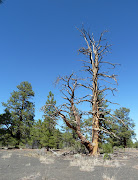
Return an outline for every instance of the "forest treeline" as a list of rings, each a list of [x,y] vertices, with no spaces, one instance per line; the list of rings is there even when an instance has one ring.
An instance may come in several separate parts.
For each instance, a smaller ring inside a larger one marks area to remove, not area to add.
[[[42,108],[43,114],[42,119],[35,120],[35,105],[33,101],[35,94],[30,83],[28,82],[22,82],[17,86],[17,90],[12,92],[10,97],[7,101],[2,103],[4,108],[4,113],[0,114],[0,146],[14,147],[35,148],[40,148],[44,147],[48,149],[51,148],[53,149],[72,148],[79,152],[86,152],[85,146],[81,142],[78,136],[74,130],[69,128],[65,123],[61,127],[60,123],[61,119],[55,114],[55,109],[56,101],[53,94],[51,90],[46,98],[46,103]],[[134,129],[135,125],[133,120],[129,117],[130,109],[124,107],[114,110],[113,116],[121,119],[125,122],[125,126],[121,122],[116,120],[112,125],[108,119],[113,117],[104,116],[105,120],[104,121],[100,120],[100,126],[105,127],[110,130],[111,134],[106,134],[103,132],[99,132],[99,148],[105,151],[111,151],[113,147],[134,147],[138,148],[138,142],[133,143],[133,139],[135,138],[135,134]],[[91,118],[87,118],[83,117],[83,121],[81,121],[81,125],[82,133],[89,141],[92,141],[91,137],[92,131],[91,122]],[[74,117],[72,113],[71,113],[70,117],[67,117],[69,122],[74,122]],[[106,109],[108,106],[106,103],[102,106]],[[102,95],[98,97],[102,99]]]

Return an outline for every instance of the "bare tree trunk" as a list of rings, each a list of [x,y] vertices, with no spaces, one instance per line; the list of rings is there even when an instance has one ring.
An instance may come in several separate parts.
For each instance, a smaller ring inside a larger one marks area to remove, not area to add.
[[[90,102],[92,105],[92,141],[93,149],[91,153],[93,155],[97,155],[98,153],[99,132],[99,131],[103,131],[109,133],[110,135],[110,132],[103,127],[99,127],[100,117],[99,108],[100,102],[98,98],[99,95],[107,90],[111,90],[113,94],[113,91],[117,89],[115,88],[108,87],[105,85],[104,84],[105,88],[104,88],[99,87],[98,80],[100,79],[108,83],[110,83],[111,82],[105,79],[106,78],[111,79],[117,82],[116,77],[116,75],[112,74],[113,75],[108,74],[108,71],[99,73],[99,68],[101,71],[101,67],[98,65],[101,63],[106,63],[112,66],[114,69],[116,64],[109,63],[111,62],[102,61],[103,57],[103,55],[110,51],[108,50],[111,45],[106,44],[102,43],[105,39],[102,38],[104,34],[107,31],[104,31],[101,35],[99,39],[99,41],[95,41],[94,38],[93,33],[91,36],[82,26],[82,29],[78,31],[80,31],[86,43],[87,48],[83,47],[82,46],[79,50],[79,52],[84,54],[85,55],[90,58],[89,61],[83,61],[85,70],[86,71],[88,72],[90,76],[90,81],[93,83],[86,85],[82,84],[83,87],[87,89],[92,90],[92,97],[91,101],[87,99],[88,100],[85,99],[84,101]],[[112,102],[105,100],[103,97],[102,101],[110,102],[111,103]],[[83,100],[81,101],[82,103],[83,101]]]
[[[77,134],[81,141],[81,142],[86,148],[89,152],[89,155],[93,155],[93,147],[92,143],[85,138],[80,132],[81,131],[76,131]]]
[[[98,153],[98,148],[99,136],[98,132],[99,134],[99,120],[97,116],[97,112],[93,117],[93,122],[92,127],[93,125],[92,132],[92,140],[93,148],[92,155],[97,155]]]
[[[92,155],[97,155],[98,153],[98,149],[99,133],[98,135],[99,131],[99,116],[98,109],[99,111],[98,106],[98,87],[97,83],[98,79],[98,55],[96,50],[95,55],[95,61],[96,62],[92,63],[93,74],[93,92],[92,107],[93,116],[92,125],[92,140],[93,148]],[[90,61],[92,62],[92,60]]]
[[[127,144],[125,136],[123,139],[124,144],[124,148],[127,148]]]
[[[90,155],[93,155],[93,147],[92,143],[85,138],[86,137],[82,135],[80,127],[80,116],[77,112],[75,108],[73,98],[71,100],[71,108],[73,112],[76,122],[76,126],[75,129],[74,129],[79,138],[80,138],[81,142],[86,148],[89,152]],[[74,96],[74,92],[73,91],[73,95],[72,98]]]
[[[92,153],[93,151],[93,147],[92,143],[85,138],[85,136],[83,136],[80,130],[80,126],[76,126],[76,127],[70,124],[66,117],[67,116],[65,116],[60,112],[57,113],[62,117],[62,118],[68,127],[74,130],[80,139],[82,144],[86,147],[89,152],[90,155],[94,154]],[[79,119],[78,115],[76,114],[75,118]]]

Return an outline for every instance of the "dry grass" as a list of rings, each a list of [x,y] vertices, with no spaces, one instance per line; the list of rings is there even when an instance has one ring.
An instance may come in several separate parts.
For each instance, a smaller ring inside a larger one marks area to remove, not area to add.
[[[100,158],[101,159],[95,158],[81,156],[77,156],[79,157],[74,156],[74,157],[67,158],[65,159],[70,160],[70,166],[77,166],[79,167],[81,171],[94,171],[94,167],[96,166],[111,167],[115,167],[115,168],[123,166],[124,164],[116,160],[104,160]]]
[[[31,157],[39,158],[39,155],[37,153],[33,152],[29,152],[29,153],[24,154],[24,156]]]
[[[94,171],[94,166],[89,166],[86,164],[82,164],[84,165],[81,165],[79,169],[80,169],[80,171],[90,172]]]
[[[54,162],[54,158],[50,157],[40,156],[39,159],[40,162],[46,164],[53,164]]]
[[[114,176],[111,177],[105,174],[104,173],[102,177],[103,179],[104,180],[116,180]]]
[[[80,158],[82,159],[76,159],[72,160],[71,159],[70,166],[79,166],[79,169],[82,171],[94,171],[94,165],[93,165],[91,160],[87,160]]]
[[[123,156],[124,161],[125,160],[129,159],[128,156]]]
[[[136,165],[131,168],[138,169],[138,165]]]
[[[28,166],[32,166],[31,165],[29,162],[28,164],[24,165],[28,167]]]
[[[105,167],[117,167],[115,168],[120,167],[124,165],[125,165],[125,164],[118,161],[119,160],[113,160],[115,161],[111,160],[108,160],[104,161],[102,165]]]
[[[27,176],[20,179],[21,180],[34,180],[41,176],[39,172],[38,173],[30,175],[31,176]]]
[[[4,155],[0,158],[6,159],[11,157],[12,155],[12,153],[8,153]]]
[[[38,153],[34,152],[30,152],[26,154],[25,155],[25,156],[30,157],[40,158],[39,159],[39,161],[44,164],[53,164],[54,162],[54,157],[50,155],[47,154],[43,155],[39,155]]]

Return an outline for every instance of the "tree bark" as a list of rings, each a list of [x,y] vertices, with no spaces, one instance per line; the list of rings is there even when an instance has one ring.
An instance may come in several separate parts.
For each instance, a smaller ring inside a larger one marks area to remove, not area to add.
[[[93,76],[93,88],[92,92],[93,90],[92,94],[93,92],[92,107],[93,116],[92,125],[92,140],[93,148],[92,155],[97,155],[98,153],[98,149],[99,133],[99,115],[98,110],[99,112],[98,105],[98,87],[97,82],[98,84],[97,80],[98,82],[98,55],[96,51],[95,54],[95,61],[94,63],[91,58],[91,63],[92,62],[93,62],[92,64]]]
[[[80,126],[78,125],[79,126],[74,126],[70,124],[66,117],[67,116],[65,116],[60,112],[57,113],[62,117],[62,118],[68,127],[74,130],[78,136],[81,141],[81,142],[86,148],[89,152],[90,155],[93,155],[93,147],[92,143],[85,138],[85,136],[83,136],[80,130]],[[78,119],[79,119],[79,117],[75,117]],[[76,116],[78,116],[77,113]]]
[[[125,136],[123,139],[124,144],[124,148],[127,148],[127,142]]]

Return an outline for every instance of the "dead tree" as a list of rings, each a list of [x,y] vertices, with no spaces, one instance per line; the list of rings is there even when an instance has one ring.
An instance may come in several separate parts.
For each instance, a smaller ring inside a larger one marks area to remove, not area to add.
[[[99,111],[100,107],[101,101],[104,101],[112,103],[104,98],[100,99],[98,98],[100,94],[102,94],[107,90],[112,92],[116,91],[116,88],[114,88],[104,85],[104,87],[100,87],[99,80],[102,80],[106,82],[105,84],[109,83],[113,83],[109,80],[113,80],[117,83],[116,75],[112,74],[109,74],[109,70],[108,72],[101,72],[102,67],[101,64],[105,64],[105,63],[109,65],[114,69],[117,64],[114,64],[103,60],[104,55],[108,52],[111,45],[108,45],[108,43],[104,44],[105,39],[103,39],[103,36],[106,31],[102,32],[98,41],[95,41],[93,34],[91,36],[83,27],[80,31],[81,35],[84,39],[87,47],[83,47],[79,49],[79,52],[82,53],[88,57],[88,61],[84,61],[84,70],[89,73],[89,76],[91,84],[87,85],[82,85],[84,88],[89,89],[92,91],[92,98],[90,102],[92,106],[92,140],[93,148],[92,155],[97,155],[98,153],[99,132],[99,131],[103,131],[108,133],[112,133],[110,132],[106,129],[99,127],[99,124],[101,116],[99,115],[103,114],[108,113],[104,111],[102,112]],[[102,116],[102,119],[104,119],[104,116]]]
[[[60,77],[56,80],[61,83],[61,91],[64,96],[63,98],[67,101],[60,106],[55,108],[55,112],[53,113],[53,117],[60,116],[69,128],[73,129],[76,133],[80,139],[82,144],[88,149],[90,155],[97,155],[98,153],[99,132],[102,131],[115,136],[115,133],[109,132],[106,128],[98,126],[101,119],[104,120],[104,113],[110,113],[103,111],[98,111],[103,107],[100,107],[102,101],[111,102],[102,97],[102,99],[98,98],[100,94],[104,93],[106,91],[111,91],[113,94],[115,90],[116,92],[116,88],[107,86],[107,83],[112,83],[110,80],[117,82],[116,75],[108,73],[110,72],[102,72],[101,68],[103,64],[107,64],[111,66],[111,68],[115,68],[116,65],[106,61],[103,61],[103,57],[109,50],[110,45],[106,44],[104,45],[105,39],[104,41],[103,36],[106,31],[102,33],[98,41],[95,41],[93,34],[91,36],[83,27],[80,31],[82,36],[85,40],[86,46],[79,49],[79,52],[87,56],[88,60],[84,61],[84,71],[88,73],[88,77],[82,79],[76,77],[73,72],[70,76]],[[92,142],[86,139],[86,137],[82,133],[80,125],[80,121],[83,115],[92,115]],[[81,112],[76,109],[77,105],[84,102],[89,102],[92,108],[90,111]],[[75,96],[78,94],[80,88],[85,88],[86,90],[86,94],[82,97]],[[70,121],[67,117],[67,115],[74,115],[74,120]],[[100,86],[99,80],[106,82],[104,86]],[[89,91],[91,93],[87,93]]]
[[[58,116],[60,116],[69,128],[73,129],[75,131],[79,138],[82,144],[86,147],[90,154],[92,154],[93,147],[92,142],[91,142],[88,140],[86,138],[82,133],[81,131],[80,122],[82,116],[82,112],[81,112],[76,109],[76,105],[79,103],[79,99],[75,96],[75,93],[78,87],[80,87],[79,79],[73,73],[69,76],[61,77],[57,78],[57,82],[60,83],[61,91],[61,92],[64,96],[63,97],[66,101],[67,102],[57,107],[55,106],[54,105],[55,111],[51,116],[53,116],[53,119]],[[69,119],[70,115],[71,116],[75,117],[73,119]],[[46,107],[45,105],[42,109],[44,110]],[[46,106],[51,106],[51,104],[50,104]]]

